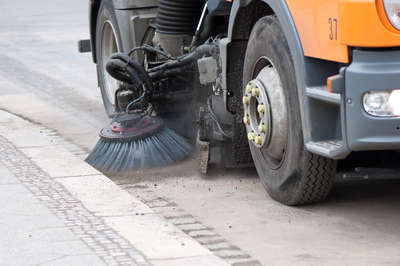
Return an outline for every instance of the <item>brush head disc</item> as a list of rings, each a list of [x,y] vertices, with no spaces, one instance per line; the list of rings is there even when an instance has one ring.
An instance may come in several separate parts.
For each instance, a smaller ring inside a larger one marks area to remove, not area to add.
[[[99,135],[101,139],[105,141],[120,142],[129,142],[134,140],[141,139],[148,137],[155,134],[163,128],[164,124],[163,120],[157,117],[151,117],[147,115],[139,114],[126,114],[126,113],[117,116],[105,127],[101,130]]]

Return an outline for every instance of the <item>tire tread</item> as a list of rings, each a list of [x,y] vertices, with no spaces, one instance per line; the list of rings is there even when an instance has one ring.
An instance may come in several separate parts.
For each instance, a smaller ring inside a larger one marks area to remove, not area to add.
[[[321,201],[325,199],[328,195],[333,185],[335,169],[336,169],[336,163],[334,160],[317,155],[309,152],[305,152],[305,163],[306,167],[304,175],[304,181],[300,196],[292,205],[302,205],[309,204]]]

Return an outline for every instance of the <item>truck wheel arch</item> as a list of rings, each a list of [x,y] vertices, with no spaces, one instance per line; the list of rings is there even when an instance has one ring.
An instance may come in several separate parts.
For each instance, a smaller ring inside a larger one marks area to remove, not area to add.
[[[132,0],[128,1],[124,0],[90,0],[89,5],[89,24],[92,53],[94,63],[97,63],[96,56],[96,49],[94,40],[96,39],[96,26],[99,9],[102,2],[108,2],[112,7],[118,25],[121,32],[119,33],[126,35],[126,41],[122,39],[121,44],[124,46],[122,47],[127,49],[132,48],[134,44],[132,40],[131,26],[129,21],[129,17],[134,10],[150,10],[157,6],[157,0]]]
[[[96,35],[96,30],[98,13],[102,2],[107,1],[111,4],[114,9],[115,5],[115,0],[90,0],[89,5],[89,26],[91,45],[92,49],[92,54],[93,62],[97,64],[96,49],[95,45]],[[126,1],[124,2],[119,1],[121,6],[122,3],[126,3]],[[124,5],[120,7],[124,8]]]
[[[304,143],[311,141],[313,127],[312,108],[306,95],[306,88],[312,86],[317,86],[326,85],[326,78],[331,75],[337,74],[340,67],[338,63],[313,58],[305,57],[303,52],[303,48],[293,19],[285,0],[246,0],[242,1],[233,1],[229,23],[228,35],[227,56],[222,59],[222,64],[226,74],[224,78],[226,78],[225,84],[227,89],[241,87],[241,83],[232,84],[229,80],[231,65],[238,65],[239,56],[234,57],[230,56],[229,49],[235,49],[235,43],[242,42],[246,42],[255,23],[262,17],[268,15],[275,15],[279,22],[289,45],[289,47],[293,60],[296,76],[301,116],[303,131]],[[249,24],[249,13],[253,18]],[[229,110],[229,99],[225,100]],[[318,135],[319,133],[314,130],[314,134]],[[237,50],[231,54],[238,54]],[[242,47],[247,47],[243,44]]]
[[[96,49],[95,45],[96,35],[96,29],[97,19],[98,13],[100,6],[102,0],[91,0],[89,3],[89,28],[90,34],[91,46],[93,62],[97,64],[96,55]]]

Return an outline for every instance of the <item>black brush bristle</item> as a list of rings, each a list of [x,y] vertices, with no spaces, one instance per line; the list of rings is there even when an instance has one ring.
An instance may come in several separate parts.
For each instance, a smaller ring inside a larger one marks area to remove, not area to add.
[[[150,168],[164,166],[181,160],[190,154],[192,147],[187,140],[167,127],[164,126],[152,135],[148,134],[142,138],[138,138],[120,141],[101,138],[97,143],[85,161],[100,171],[110,173],[120,173],[132,171],[144,168]]]

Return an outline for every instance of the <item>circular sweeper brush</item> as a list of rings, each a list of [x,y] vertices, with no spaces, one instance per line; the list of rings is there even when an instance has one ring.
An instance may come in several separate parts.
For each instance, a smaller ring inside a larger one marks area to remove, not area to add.
[[[121,114],[113,119],[109,124],[100,131],[100,139],[86,160],[90,164],[99,170],[103,172],[113,173],[126,172],[143,168],[148,168],[157,167],[173,163],[182,159],[190,153],[191,149],[191,145],[183,138],[170,129],[165,126],[163,120],[158,117],[154,117],[142,114]]]

